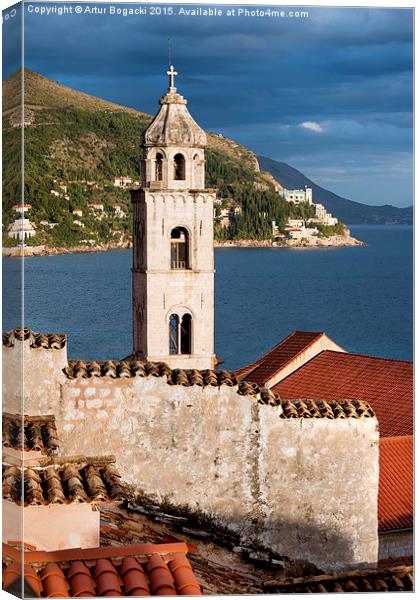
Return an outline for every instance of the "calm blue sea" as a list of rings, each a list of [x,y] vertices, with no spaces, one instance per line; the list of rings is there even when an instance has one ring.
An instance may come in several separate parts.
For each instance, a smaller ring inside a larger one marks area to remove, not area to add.
[[[354,235],[368,243],[366,247],[327,249],[217,249],[215,253],[215,342],[217,355],[225,361],[225,368],[234,369],[253,360],[294,330],[324,331],[349,351],[405,359],[412,359],[412,228],[408,226],[355,226],[350,229]],[[25,259],[25,324],[36,331],[68,333],[70,358],[123,358],[131,352],[131,251],[122,250],[103,253],[73,254]],[[10,296],[19,272],[19,260],[6,258],[3,262],[3,330],[16,326],[17,294]]]

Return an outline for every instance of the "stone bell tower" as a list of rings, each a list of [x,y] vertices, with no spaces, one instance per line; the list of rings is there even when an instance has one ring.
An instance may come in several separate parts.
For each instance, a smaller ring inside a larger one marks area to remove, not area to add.
[[[173,368],[209,369],[214,367],[214,263],[213,240],[213,205],[215,190],[205,189],[205,164],[204,151],[207,141],[206,133],[198,126],[189,113],[186,100],[178,93],[174,83],[176,72],[172,65],[169,70],[169,89],[160,101],[160,111],[142,135],[141,188],[132,191],[133,215],[133,263],[132,274],[133,296],[133,347],[136,357],[154,361],[163,361]]]

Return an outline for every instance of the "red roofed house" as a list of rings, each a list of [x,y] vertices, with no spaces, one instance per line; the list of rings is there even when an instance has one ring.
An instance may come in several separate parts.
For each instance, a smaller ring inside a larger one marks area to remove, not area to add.
[[[333,350],[339,352],[346,352],[324,333],[320,332],[305,332],[295,331],[288,336],[268,352],[255,362],[237,371],[237,376],[241,379],[251,381],[259,385],[271,388],[281,380],[324,350]]]
[[[316,401],[331,401],[358,400],[369,403],[378,418],[380,433],[380,479],[378,505],[379,539],[379,559],[412,555],[413,549],[413,364],[409,361],[388,359],[351,353],[344,350],[323,333],[294,332],[254,363],[239,370],[237,374],[239,378],[265,386],[278,393],[283,400],[293,400],[310,399]]]
[[[28,551],[24,553],[3,543],[3,561],[6,565],[3,570],[3,589],[20,597],[22,571],[24,578],[25,597],[56,597],[109,596],[192,595],[196,596],[201,595],[201,590],[186,554],[188,549],[185,543],[171,543],[169,544],[146,544],[86,549],[78,548],[60,551]],[[22,569],[22,559],[25,565]]]

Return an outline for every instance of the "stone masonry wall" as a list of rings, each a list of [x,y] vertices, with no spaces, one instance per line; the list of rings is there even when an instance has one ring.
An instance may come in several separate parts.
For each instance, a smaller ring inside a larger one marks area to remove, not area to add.
[[[304,419],[281,418],[282,407],[258,403],[255,397],[238,395],[236,387],[168,385],[165,377],[143,377],[113,378],[109,376],[70,379],[64,374],[65,350],[30,348],[28,342],[16,341],[13,347],[4,348],[4,410],[9,411],[15,406],[16,356],[23,344],[25,360],[25,414],[55,414],[61,443],[60,454],[115,454],[121,474],[141,491],[155,498],[207,514],[219,523],[240,533],[244,541],[262,544],[290,559],[304,559],[325,570],[336,570],[376,562],[378,549],[377,522],[378,456],[377,418],[345,419],[312,418]]]

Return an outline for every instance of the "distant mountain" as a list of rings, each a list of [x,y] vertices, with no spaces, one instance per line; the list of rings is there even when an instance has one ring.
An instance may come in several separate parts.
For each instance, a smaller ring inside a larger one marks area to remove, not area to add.
[[[261,171],[268,171],[285,189],[303,189],[305,185],[312,188],[314,201],[321,203],[335,216],[342,222],[349,224],[411,224],[413,220],[413,207],[399,208],[391,205],[373,206],[368,205],[343,198],[334,193],[323,188],[315,183],[298,170],[285,163],[276,161],[262,156],[258,156]]]
[[[24,192],[25,202],[31,204],[30,217],[38,234],[26,243],[51,247],[97,246],[103,244],[127,244],[131,237],[131,205],[129,192],[113,185],[114,177],[129,176],[134,182],[140,180],[139,161],[141,134],[151,121],[153,116],[78,91],[51,80],[29,69],[24,69],[24,100],[25,164]],[[215,226],[215,239],[270,239],[272,232],[272,219],[280,226],[290,217],[301,217],[305,207],[298,207],[283,200],[275,191],[275,181],[269,173],[260,173],[257,158],[252,151],[219,134],[208,132],[208,143],[206,150],[206,186],[215,189],[226,206],[240,207],[242,211],[233,219],[230,227],[224,228],[217,222]],[[21,118],[21,104],[22,70],[3,81],[3,244],[12,245],[16,242],[9,238],[6,232],[16,217],[14,207],[22,192],[20,155],[22,139]],[[104,211],[99,220],[91,208],[92,203],[102,204]],[[125,214],[124,218],[117,217],[114,209],[117,204]]]

